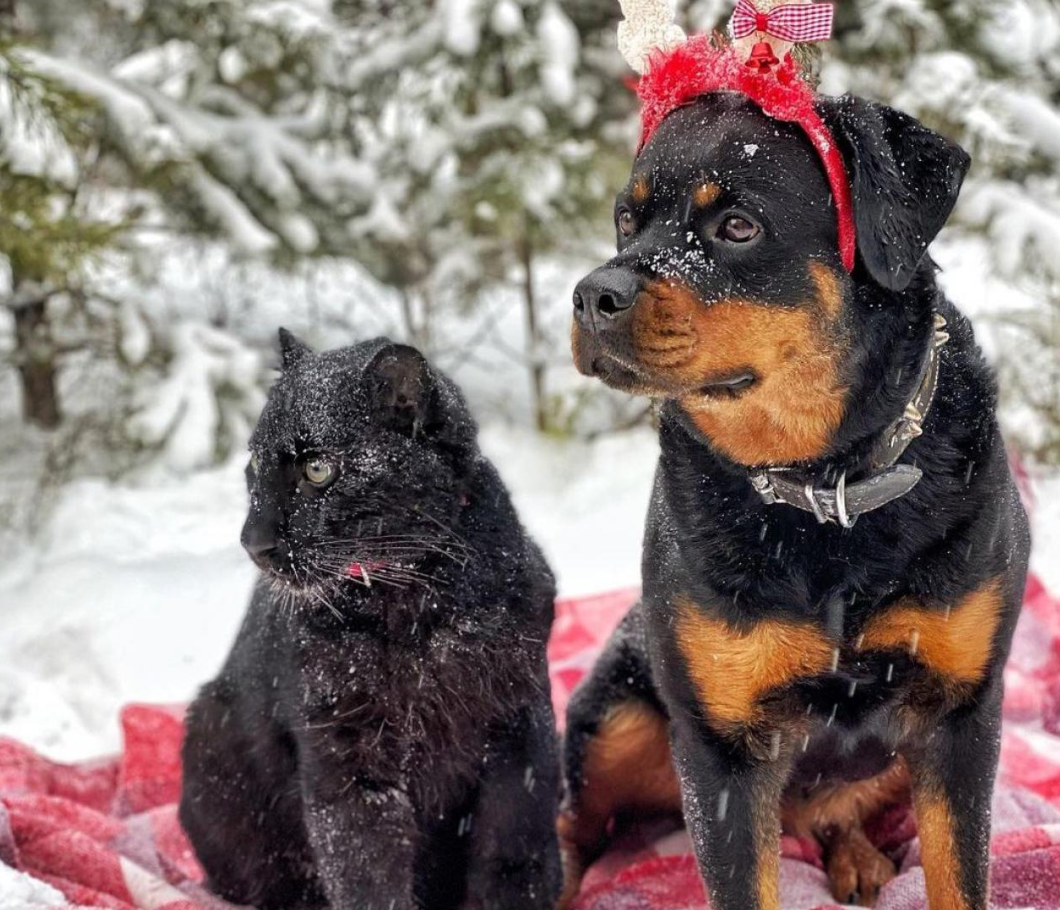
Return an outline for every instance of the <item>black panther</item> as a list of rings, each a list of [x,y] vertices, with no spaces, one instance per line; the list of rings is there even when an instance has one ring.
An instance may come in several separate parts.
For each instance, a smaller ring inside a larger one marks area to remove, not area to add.
[[[477,430],[459,390],[415,349],[381,339],[318,355],[281,329],[282,370],[253,434],[246,474],[251,503],[241,542],[261,571],[242,629],[220,674],[203,688],[188,713],[180,819],[217,895],[264,910],[495,910],[546,910],[556,902],[561,876],[555,829],[560,773],[545,653],[553,613],[554,579],[540,551],[522,528],[501,479],[477,446]]]
[[[1003,667],[1022,600],[1029,548],[1028,526],[997,424],[995,383],[966,319],[941,292],[927,247],[951,213],[970,160],[962,149],[901,112],[851,96],[816,99],[818,111],[837,142],[852,190],[858,257],[848,272],[839,254],[836,209],[819,155],[798,126],[770,118],[741,94],[714,91],[670,111],[637,158],[615,210],[618,255],[580,282],[574,296],[573,350],[578,369],[616,388],[661,400],[661,451],[643,550],[644,595],[570,705],[565,753],[567,800],[561,821],[576,890],[577,872],[605,846],[615,817],[683,810],[715,910],[778,910],[778,841],[782,829],[819,838],[834,893],[841,902],[871,904],[896,869],[866,838],[862,825],[886,805],[913,801],[931,910],[986,910],[990,806],[999,749]]]

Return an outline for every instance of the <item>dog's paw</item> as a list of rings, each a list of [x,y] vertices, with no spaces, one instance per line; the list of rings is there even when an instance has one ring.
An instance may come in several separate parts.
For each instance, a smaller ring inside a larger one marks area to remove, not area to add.
[[[897,873],[894,863],[875,848],[859,827],[840,833],[831,843],[827,856],[826,869],[834,897],[843,904],[869,907],[874,906],[881,890]]]

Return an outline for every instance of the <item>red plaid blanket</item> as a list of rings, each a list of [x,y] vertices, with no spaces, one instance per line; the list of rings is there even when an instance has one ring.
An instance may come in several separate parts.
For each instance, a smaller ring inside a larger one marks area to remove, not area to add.
[[[125,747],[120,757],[72,765],[52,763],[18,742],[0,739],[0,910],[75,906],[113,910],[223,910],[226,906],[200,888],[201,872],[175,817],[180,781],[181,709],[131,704],[122,713]],[[1060,603],[1032,577],[1008,670],[1001,780],[995,804],[993,899],[995,908],[1060,908]],[[684,832],[654,829],[631,833],[589,871],[577,910],[702,910],[707,905]],[[570,693],[635,595],[631,591],[592,598],[560,601],[550,651],[555,702],[561,718]],[[925,910],[925,901],[913,820],[903,811],[882,819],[872,835],[879,846],[897,860],[902,873],[881,894],[880,910]],[[788,839],[784,844],[782,891],[785,910],[833,907],[816,845]]]

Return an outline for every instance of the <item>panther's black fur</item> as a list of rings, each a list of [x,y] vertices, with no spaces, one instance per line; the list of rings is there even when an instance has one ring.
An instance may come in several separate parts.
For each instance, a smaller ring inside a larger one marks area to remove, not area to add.
[[[478,449],[475,426],[456,387],[412,348],[378,340],[318,355],[282,331],[284,365],[251,442],[247,477],[251,501],[242,541],[262,571],[238,639],[218,677],[206,685],[190,710],[184,754],[185,781],[179,816],[207,872],[210,888],[229,900],[268,910],[415,910],[545,910],[553,905],[561,878],[554,829],[559,777],[544,647],[553,615],[554,580],[540,552],[521,527],[502,481]]]

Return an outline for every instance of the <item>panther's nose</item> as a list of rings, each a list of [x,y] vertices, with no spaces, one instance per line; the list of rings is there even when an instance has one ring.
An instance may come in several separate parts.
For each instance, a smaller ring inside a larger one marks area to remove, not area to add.
[[[273,527],[267,523],[248,518],[242,529],[241,538],[242,545],[254,562],[260,566],[270,561],[278,549],[278,541]]]
[[[633,307],[640,289],[640,280],[630,269],[604,266],[595,270],[579,282],[573,294],[574,315],[580,324],[595,328],[606,324],[606,320],[614,320]]]

